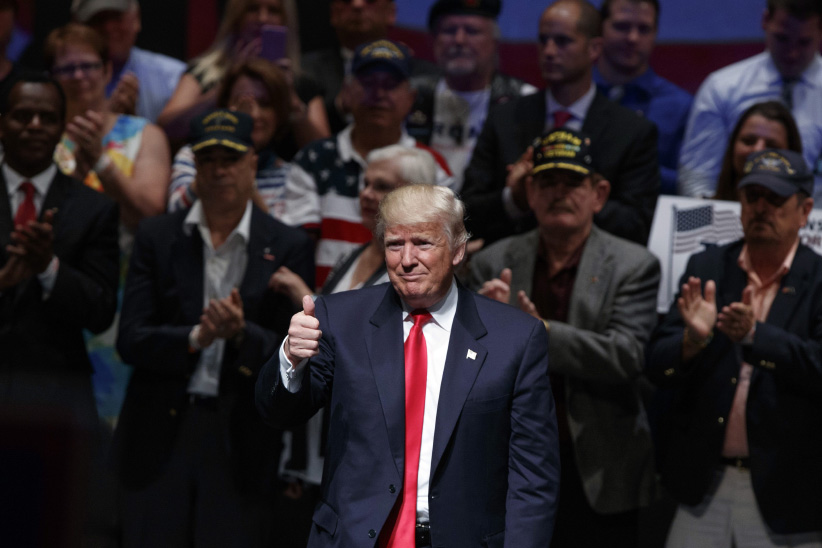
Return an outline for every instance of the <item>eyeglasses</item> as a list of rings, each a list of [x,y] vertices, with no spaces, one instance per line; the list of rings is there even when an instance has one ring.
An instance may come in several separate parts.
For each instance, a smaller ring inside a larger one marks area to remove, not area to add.
[[[767,189],[754,186],[747,186],[742,189],[743,195],[748,204],[756,204],[761,197],[769,204],[775,207],[781,207],[793,195],[785,196],[781,196]]]
[[[51,72],[56,77],[71,77],[79,70],[84,76],[94,71],[99,70],[103,67],[103,63],[98,61],[99,62],[91,62],[75,63],[58,66],[53,67]]]

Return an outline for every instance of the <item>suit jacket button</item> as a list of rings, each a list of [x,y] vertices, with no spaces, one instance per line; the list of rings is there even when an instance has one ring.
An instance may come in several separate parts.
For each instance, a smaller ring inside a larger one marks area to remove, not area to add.
[[[175,417],[177,414],[177,410],[173,408],[172,407],[169,411],[170,416]]]
[[[376,532],[374,529],[370,529],[368,533],[369,538],[373,538],[372,539],[376,537]]]
[[[239,368],[239,372],[243,375],[249,377],[253,375],[253,373],[251,369],[246,366],[240,366]]]
[[[396,489],[394,485],[392,484],[390,485],[389,485],[388,489],[391,494],[394,494],[396,491]]]
[[[732,377],[730,381],[732,385],[733,384],[737,384],[738,381],[736,377]]]
[[[719,417],[718,419],[718,423],[720,424],[724,424],[724,420],[725,421],[724,417]]]

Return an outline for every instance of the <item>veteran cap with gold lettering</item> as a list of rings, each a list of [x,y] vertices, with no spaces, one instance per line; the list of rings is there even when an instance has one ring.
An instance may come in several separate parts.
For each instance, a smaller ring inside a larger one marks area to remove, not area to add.
[[[359,46],[355,51],[351,66],[352,73],[358,75],[369,69],[382,68],[392,70],[404,79],[408,78],[411,72],[410,58],[411,54],[408,48],[403,44],[386,39],[380,39]]]
[[[814,178],[801,154],[790,150],[774,149],[767,149],[750,154],[747,158],[743,168],[743,176],[738,185],[738,189],[753,184],[762,186],[783,197],[791,196],[799,191],[803,191],[809,195],[813,195]]]
[[[531,174],[535,175],[546,170],[561,169],[574,172],[583,176],[587,176],[595,172],[595,166],[590,151],[591,142],[589,137],[579,132],[564,128],[558,128],[545,133],[534,142],[534,166]]]
[[[197,152],[210,147],[220,146],[244,153],[253,148],[251,134],[253,127],[253,119],[246,113],[224,109],[218,109],[204,114],[192,120],[191,127],[191,133],[192,137],[191,146],[193,152]]]

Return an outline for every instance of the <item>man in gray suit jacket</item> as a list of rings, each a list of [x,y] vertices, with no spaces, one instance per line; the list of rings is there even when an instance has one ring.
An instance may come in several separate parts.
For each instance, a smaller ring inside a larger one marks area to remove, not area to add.
[[[534,163],[522,161],[513,167],[515,173],[526,180],[528,201],[539,224],[536,230],[502,240],[475,255],[470,264],[471,285],[485,295],[512,304],[541,319],[549,333],[550,368],[559,424],[562,474],[560,500],[553,546],[637,546],[637,509],[650,501],[653,485],[653,458],[648,423],[641,401],[638,378],[643,368],[644,346],[656,321],[655,303],[660,276],[658,260],[643,247],[607,233],[593,225],[593,218],[608,199],[609,183],[594,172],[588,136],[562,128],[546,134],[535,143]]]

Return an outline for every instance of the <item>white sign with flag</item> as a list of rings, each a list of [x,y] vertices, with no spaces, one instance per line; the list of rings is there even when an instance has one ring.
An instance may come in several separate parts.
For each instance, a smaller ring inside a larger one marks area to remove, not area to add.
[[[660,196],[657,203],[648,246],[651,252],[659,258],[661,267],[661,281],[658,296],[658,312],[666,314],[678,290],[678,284],[691,254],[704,250],[709,246],[720,245],[739,239],[743,235],[741,223],[739,219],[740,204],[735,202],[668,196]],[[822,209],[814,209],[811,213],[807,226],[800,230],[801,242],[809,246],[818,253],[822,253]]]

